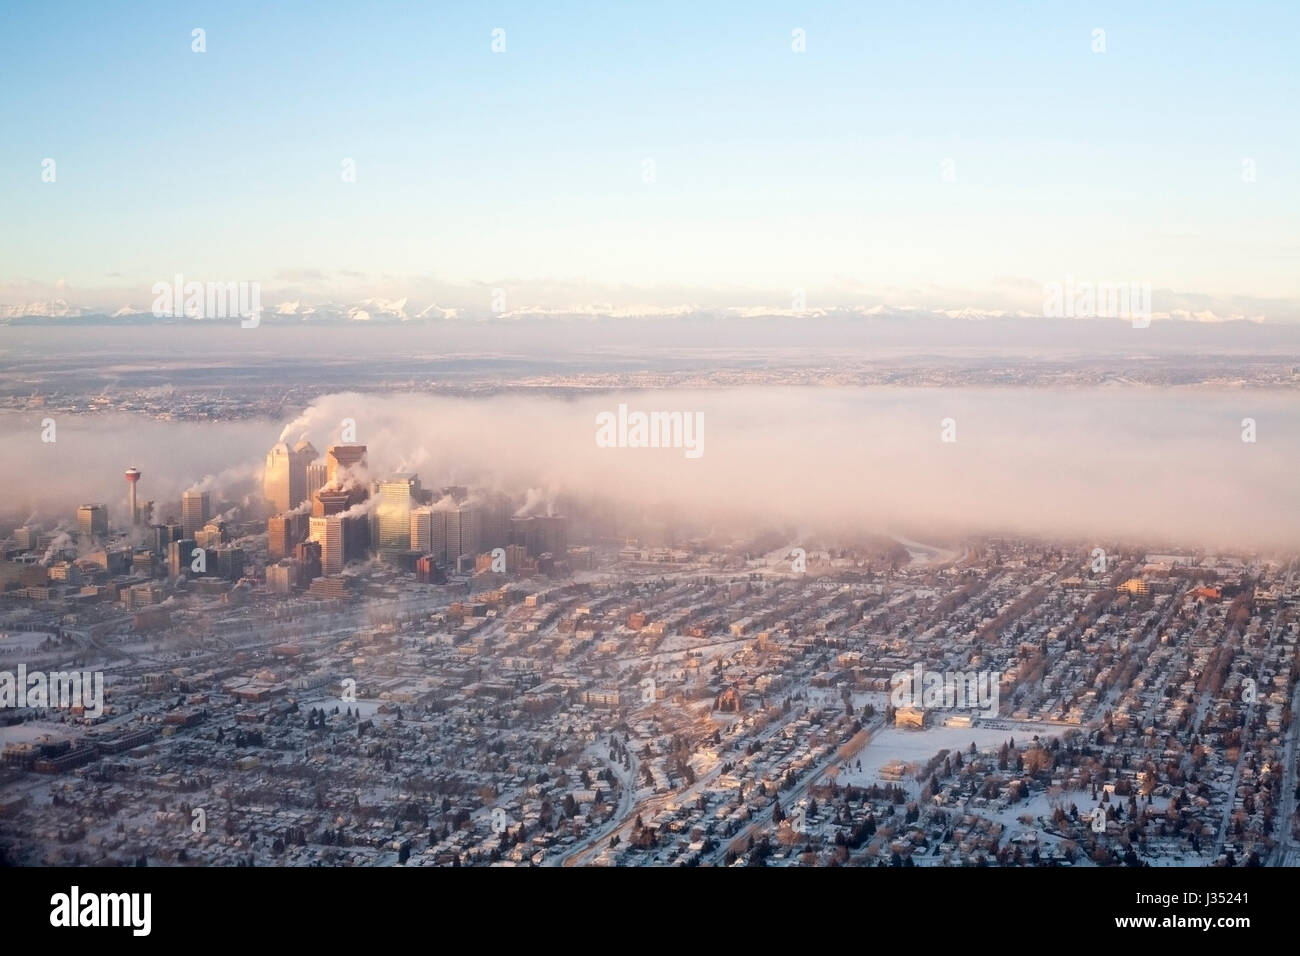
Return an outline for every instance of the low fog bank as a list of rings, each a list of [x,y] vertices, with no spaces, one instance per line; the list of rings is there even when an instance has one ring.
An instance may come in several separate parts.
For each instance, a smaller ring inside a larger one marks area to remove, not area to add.
[[[506,396],[472,399],[346,393],[323,397],[290,421],[181,424],[121,416],[60,418],[56,444],[40,442],[40,411],[0,416],[0,438],[10,451],[7,519],[69,519],[80,502],[107,502],[115,522],[125,517],[125,466],[141,468],[140,498],[158,501],[157,519],[174,512],[182,490],[197,485],[214,490],[218,501],[257,504],[263,458],[274,441],[307,437],[320,452],[339,440],[343,419],[355,420],[357,441],[367,444],[371,478],[397,471],[417,471],[425,485],[473,484],[547,502],[606,502],[655,523],[683,521],[753,532],[777,526],[815,535],[828,530],[944,535],[990,531],[1153,543],[1174,542],[1212,546],[1295,548],[1300,541],[1300,496],[1295,495],[1295,468],[1300,459],[1300,402],[1286,392],[1225,392],[878,389],[787,388],[604,393],[578,399]],[[620,401],[632,412],[671,411],[703,415],[698,458],[681,448],[598,447],[597,414],[616,411]],[[1255,420],[1256,442],[1242,442],[1244,418]],[[943,442],[944,419],[952,419],[956,441]]]

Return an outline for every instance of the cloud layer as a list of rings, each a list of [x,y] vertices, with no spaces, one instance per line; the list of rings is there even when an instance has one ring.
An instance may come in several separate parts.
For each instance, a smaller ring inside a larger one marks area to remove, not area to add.
[[[307,435],[320,451],[338,440],[342,419],[355,419],[358,440],[368,445],[370,475],[414,469],[427,485],[477,484],[560,504],[607,502],[655,525],[681,521],[681,527],[844,529],[952,534],[973,531],[1010,531],[1088,539],[1293,548],[1300,542],[1300,501],[1294,493],[1294,463],[1300,459],[1300,409],[1292,396],[1262,391],[1004,390],[746,388],[733,390],[608,393],[575,399],[505,396],[477,399],[337,394],[320,399],[292,421],[186,425],[122,418],[65,420],[56,446],[40,446],[38,420],[28,414],[0,419],[0,438],[11,448],[33,445],[22,471],[11,476],[14,510],[68,516],[81,500],[117,502],[125,498],[121,470],[131,463],[143,469],[140,497],[172,502],[196,481],[213,489],[216,500],[234,502],[255,491],[257,468],[282,431]],[[693,461],[674,448],[601,448],[595,443],[596,416],[621,402],[633,410],[699,412],[705,417],[705,455]],[[1244,418],[1255,420],[1256,442],[1242,442]],[[942,442],[943,419],[954,420],[956,442]]]

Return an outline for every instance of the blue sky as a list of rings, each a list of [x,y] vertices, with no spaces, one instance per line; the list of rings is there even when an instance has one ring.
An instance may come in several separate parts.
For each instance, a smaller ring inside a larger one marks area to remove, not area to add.
[[[403,294],[416,278],[428,288],[554,281],[596,300],[628,286],[670,297],[692,289],[745,291],[794,288],[901,299],[929,288],[976,300],[1008,282],[1141,280],[1180,291],[1266,299],[1297,298],[1300,143],[1296,115],[1300,5],[1292,3],[1194,4],[967,3],[343,4],[44,3],[6,4],[0,56],[0,300],[54,289],[117,289],[143,307],[150,284],[173,274],[277,283],[304,290]],[[191,52],[192,28],[205,29],[207,53]],[[41,182],[43,158],[56,160],[57,182]],[[793,29],[806,30],[806,53],[791,52]],[[505,29],[506,52],[492,53],[492,29]],[[341,182],[343,159],[356,161],[356,183]],[[1093,28],[1105,29],[1106,53],[1092,52]],[[1242,182],[1243,159],[1255,162],[1256,182]],[[654,160],[654,183],[643,181],[644,160]]]

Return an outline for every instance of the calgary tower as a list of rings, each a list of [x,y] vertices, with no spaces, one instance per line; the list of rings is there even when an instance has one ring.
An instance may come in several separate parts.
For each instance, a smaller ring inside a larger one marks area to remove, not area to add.
[[[125,475],[128,485],[128,500],[130,524],[135,525],[138,521],[138,516],[136,486],[141,476],[141,472],[132,465],[125,471]]]

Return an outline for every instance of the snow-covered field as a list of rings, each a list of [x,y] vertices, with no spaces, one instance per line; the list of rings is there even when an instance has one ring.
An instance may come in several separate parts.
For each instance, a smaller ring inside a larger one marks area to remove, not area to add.
[[[1035,733],[1042,739],[1062,733],[1064,729],[1047,725],[1021,724],[1012,729],[987,728],[981,726],[962,728],[938,726],[922,730],[887,728],[877,733],[866,747],[835,776],[838,784],[858,786],[889,782],[880,776],[880,770],[893,761],[917,764],[919,768],[943,749],[968,754],[971,742],[975,743],[977,750],[996,748],[1009,740],[1014,740],[1018,749],[1025,749]],[[903,783],[912,782],[910,775]],[[857,769],[860,760],[862,769]]]

